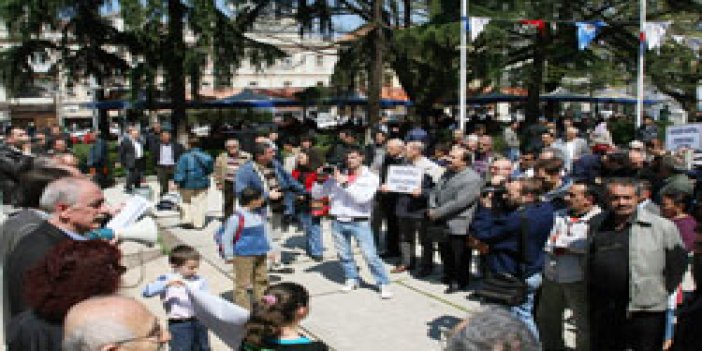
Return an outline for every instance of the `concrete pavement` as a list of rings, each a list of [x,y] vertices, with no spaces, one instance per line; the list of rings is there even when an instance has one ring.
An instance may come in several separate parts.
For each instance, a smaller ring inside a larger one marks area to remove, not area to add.
[[[394,298],[390,300],[381,299],[365,263],[357,249],[355,255],[364,283],[360,289],[347,294],[338,291],[344,279],[334,251],[328,222],[324,221],[323,226],[325,253],[323,262],[316,262],[304,256],[304,242],[302,233],[295,231],[285,233],[282,241],[284,257],[289,260],[296,272],[289,274],[271,274],[271,282],[292,281],[304,285],[309,291],[311,296],[309,317],[301,324],[305,332],[325,342],[334,350],[370,351],[379,349],[392,350],[441,350],[442,331],[449,329],[470,313],[480,308],[478,303],[467,299],[467,293],[444,295],[445,286],[439,282],[439,269],[428,280],[417,280],[406,273],[391,275]],[[157,212],[156,216],[165,246],[169,247],[179,242],[195,247],[202,255],[201,274],[208,279],[211,292],[231,299],[233,287],[233,269],[219,257],[212,235],[220,224],[221,208],[221,195],[212,188],[208,200],[210,209],[209,214],[213,219],[204,230],[187,230],[177,227],[179,221],[177,212]],[[161,255],[160,251],[148,250],[137,244],[124,243],[123,249],[132,267],[125,277],[125,287],[123,293],[144,301],[157,315],[165,316],[158,298],[146,299],[140,297],[141,288],[149,281],[169,270],[166,257]],[[106,196],[113,204],[127,198],[118,187],[105,190]],[[227,349],[216,337],[212,337],[213,350],[223,350]],[[141,250],[144,264],[138,264]],[[149,186],[156,190],[155,182],[149,182]],[[393,266],[385,265],[388,270]]]

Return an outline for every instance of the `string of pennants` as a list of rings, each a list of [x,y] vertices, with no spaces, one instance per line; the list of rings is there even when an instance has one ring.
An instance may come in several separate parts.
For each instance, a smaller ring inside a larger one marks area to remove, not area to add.
[[[644,30],[640,35],[640,42],[650,50],[659,50],[667,38],[666,35],[673,21],[662,21],[656,22],[652,21],[644,23]],[[607,26],[606,22],[599,20],[591,21],[573,22],[577,28],[578,49],[585,50],[597,36],[602,28]],[[470,32],[470,37],[471,41],[475,41],[493,19],[486,17],[470,17],[466,24],[466,30]],[[693,50],[698,51],[702,45],[700,41],[680,35],[673,35],[669,36],[678,44],[691,47]],[[540,19],[526,19],[517,21],[523,25],[537,29],[541,34],[546,29],[547,21]]]

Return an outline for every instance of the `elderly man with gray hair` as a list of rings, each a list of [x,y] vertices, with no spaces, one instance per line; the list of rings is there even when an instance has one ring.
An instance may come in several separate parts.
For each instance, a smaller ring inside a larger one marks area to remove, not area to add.
[[[62,345],[64,351],[109,351],[123,350],[142,351],[159,350],[171,339],[167,328],[142,304],[134,299],[118,296],[105,296],[88,299],[73,306],[69,311],[64,321],[64,335]]]
[[[442,167],[430,160],[424,156],[425,144],[420,141],[409,141],[405,149],[405,165],[421,169],[423,176],[421,187],[413,190],[411,194],[399,194],[395,211],[398,221],[398,227],[401,240],[400,244],[401,262],[390,271],[394,273],[400,273],[415,267],[415,256],[417,236],[422,247],[421,265],[418,276],[425,277],[431,274],[433,267],[434,246],[432,240],[426,236],[426,215],[429,194],[433,187],[439,180],[444,171]]]
[[[94,229],[100,228],[105,219],[110,215],[110,207],[106,204],[104,196],[99,186],[85,177],[64,177],[50,183],[43,192],[39,204],[41,208],[50,213],[47,220],[38,225],[36,229],[29,233],[18,242],[13,251],[9,254],[5,268],[4,282],[8,292],[10,315],[12,317],[28,309],[23,297],[23,283],[24,273],[38,262],[52,247],[65,240],[85,240],[83,235]]]
[[[399,243],[399,238],[398,219],[395,213],[395,209],[397,202],[398,194],[390,191],[390,188],[386,185],[389,167],[403,164],[404,160],[403,155],[405,147],[405,143],[399,139],[395,138],[388,140],[386,146],[386,152],[379,170],[380,184],[379,190],[375,197],[376,205],[374,209],[372,223],[372,229],[378,240],[375,244],[380,244],[380,229],[383,219],[386,227],[385,236],[385,252],[379,256],[383,258],[394,258],[400,256]]]
[[[473,351],[492,350],[515,351],[541,351],[541,346],[525,324],[505,309],[495,306],[491,306],[465,320],[455,327],[444,351]]]

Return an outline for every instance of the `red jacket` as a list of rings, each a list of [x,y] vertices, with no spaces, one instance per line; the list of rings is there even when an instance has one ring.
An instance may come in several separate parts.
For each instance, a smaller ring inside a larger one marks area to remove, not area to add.
[[[318,217],[324,216],[328,215],[329,209],[330,209],[328,197],[320,199],[309,199],[305,201],[305,205],[313,216]],[[317,173],[308,171],[302,171],[296,168],[291,173],[293,178],[304,185],[305,189],[309,192],[312,188],[314,184],[317,180]]]

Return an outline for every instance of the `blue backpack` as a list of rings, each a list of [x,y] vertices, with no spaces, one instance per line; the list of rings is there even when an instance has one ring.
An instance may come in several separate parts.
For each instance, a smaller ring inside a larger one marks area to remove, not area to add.
[[[223,259],[225,258],[224,247],[223,242],[222,242],[226,224],[226,220],[217,230],[214,234],[213,238],[217,246],[220,257]],[[236,242],[240,239],[244,226],[244,216],[238,212],[235,212],[235,214],[238,218],[238,226],[231,246],[235,246]]]

